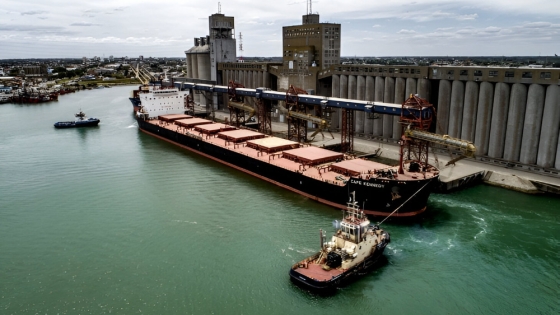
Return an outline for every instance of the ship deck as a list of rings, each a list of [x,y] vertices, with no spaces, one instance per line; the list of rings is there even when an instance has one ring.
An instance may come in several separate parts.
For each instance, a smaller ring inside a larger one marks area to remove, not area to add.
[[[168,115],[161,115],[157,118],[163,121],[170,122],[177,120],[194,118],[192,116],[184,114],[170,114]]]
[[[199,132],[201,132],[207,134],[212,134],[225,131],[233,130],[237,129],[235,127],[228,125],[227,125],[220,123],[213,123],[211,124],[204,124],[195,126],[194,129]]]
[[[324,270],[321,265],[312,262],[307,265],[307,268],[301,268],[299,267],[294,270],[303,275],[315,280],[320,281],[326,281],[331,279],[334,277],[338,276],[343,273],[343,269],[336,269]]]
[[[386,171],[391,170],[393,176],[397,174],[398,167],[361,159],[357,159],[340,153],[287,140],[269,136],[251,130],[241,129],[211,133],[200,127],[206,125],[213,130],[217,124],[209,120],[197,118],[188,118],[172,121],[165,121],[156,119],[148,120],[149,123],[183,134],[189,134],[199,137],[204,141],[273,165],[299,173],[311,178],[337,185],[342,186],[352,177],[367,180],[378,177],[384,179],[377,171]],[[398,174],[396,180],[401,181],[414,181],[420,178],[431,178],[435,176],[434,172],[417,173],[405,171],[404,174]],[[227,125],[220,124],[223,128]]]

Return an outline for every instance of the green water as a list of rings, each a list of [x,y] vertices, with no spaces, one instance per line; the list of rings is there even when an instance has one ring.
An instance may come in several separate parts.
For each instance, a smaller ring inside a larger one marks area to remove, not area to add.
[[[331,230],[331,221],[340,218],[340,212],[185,151],[138,131],[128,99],[130,87],[87,91],[61,96],[58,102],[35,105],[0,104],[0,314],[373,314],[557,314],[560,310],[560,198],[533,196],[487,186],[480,186],[449,195],[431,195],[427,216],[416,223],[404,224],[389,223],[384,226],[391,233],[392,241],[386,251],[387,262],[378,269],[329,297],[313,295],[293,285],[287,276],[290,265],[319,249],[319,228]],[[79,109],[102,120],[98,128],[58,130],[53,127],[54,121],[70,120]]]

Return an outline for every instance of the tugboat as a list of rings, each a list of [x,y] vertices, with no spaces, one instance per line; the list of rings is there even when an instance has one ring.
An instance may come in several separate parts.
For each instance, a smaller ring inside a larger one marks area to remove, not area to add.
[[[311,290],[321,292],[332,292],[356,276],[361,275],[370,270],[382,255],[390,240],[390,234],[376,225],[371,225],[366,215],[359,208],[358,204],[355,200],[355,192],[353,192],[352,197],[348,203],[341,222],[336,221],[332,223],[338,230],[328,242],[322,230],[320,230],[322,248],[319,252],[293,265],[289,273],[292,281]]]
[[[71,121],[59,122],[55,123],[54,126],[56,128],[66,128],[83,127],[87,127],[96,126],[99,124],[100,120],[96,118],[87,118],[85,114],[85,113],[80,110],[80,112],[76,113],[75,116],[76,117],[75,121]]]

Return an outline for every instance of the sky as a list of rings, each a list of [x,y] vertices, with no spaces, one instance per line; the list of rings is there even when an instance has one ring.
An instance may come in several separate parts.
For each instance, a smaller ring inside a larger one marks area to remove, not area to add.
[[[208,35],[208,16],[217,12],[220,4],[222,14],[235,17],[235,29],[236,37],[243,33],[243,52],[236,55],[269,57],[282,55],[282,26],[299,25],[308,7],[307,1],[291,0],[264,1],[260,0],[222,0],[218,2],[183,0],[145,0],[91,1],[48,0],[37,1],[3,0],[0,9],[0,59],[15,58],[63,58],[104,56],[185,57],[184,52],[193,46],[193,38]],[[393,0],[378,1],[366,0],[318,0],[312,2],[311,12],[320,14],[321,22],[341,23],[341,56],[552,56],[560,53],[560,0],[419,0],[415,1]]]

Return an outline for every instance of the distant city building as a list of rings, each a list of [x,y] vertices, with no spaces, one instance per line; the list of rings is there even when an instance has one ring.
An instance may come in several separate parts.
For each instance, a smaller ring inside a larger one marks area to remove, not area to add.
[[[83,57],[82,60],[83,64],[86,64],[88,62],[88,58],[87,57]]]
[[[46,77],[48,73],[46,65],[39,65],[35,66],[25,66],[23,67],[23,71],[26,77]]]
[[[115,69],[103,68],[97,68],[99,69],[95,69],[94,72],[96,74],[112,74],[116,73],[116,71]]]

